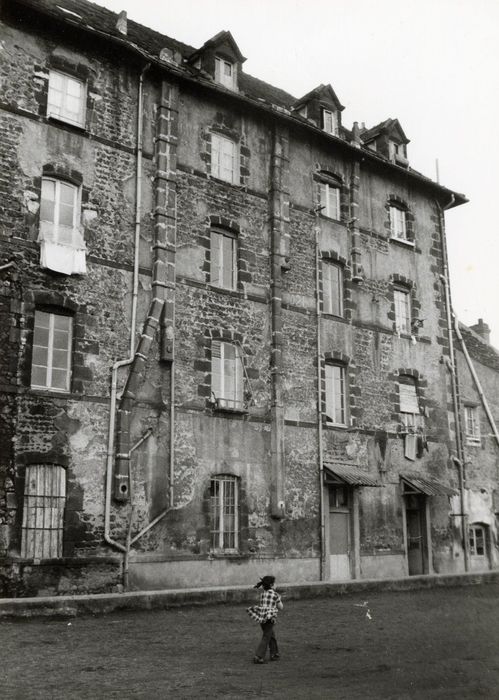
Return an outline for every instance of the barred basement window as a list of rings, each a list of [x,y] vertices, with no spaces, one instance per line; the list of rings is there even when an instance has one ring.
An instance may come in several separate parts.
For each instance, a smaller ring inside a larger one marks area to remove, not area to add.
[[[217,475],[212,478],[210,486],[211,514],[211,550],[221,550],[225,552],[237,551],[239,542],[238,531],[239,527],[238,502],[238,481],[237,477],[225,475]]]
[[[45,559],[62,557],[63,549],[63,525],[66,491],[66,472],[62,467],[49,464],[39,464],[26,467],[22,531],[21,555],[25,558]]]

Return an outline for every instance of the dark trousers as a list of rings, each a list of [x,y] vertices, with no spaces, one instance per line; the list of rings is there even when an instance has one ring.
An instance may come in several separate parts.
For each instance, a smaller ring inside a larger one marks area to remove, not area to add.
[[[270,655],[271,657],[278,653],[278,647],[276,638],[274,632],[274,623],[269,620],[260,625],[263,631],[262,638],[255,652],[256,656],[261,658],[265,658],[267,647],[269,647]]]

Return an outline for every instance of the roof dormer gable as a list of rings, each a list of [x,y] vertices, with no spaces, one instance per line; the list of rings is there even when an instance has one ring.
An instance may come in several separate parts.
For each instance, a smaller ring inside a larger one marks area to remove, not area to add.
[[[293,106],[293,111],[313,122],[320,128],[330,134],[339,135],[341,124],[341,113],[344,108],[330,84],[326,85],[322,84],[295,102]]]
[[[241,70],[242,64],[246,59],[242,54],[233,37],[229,31],[222,31],[204,43],[202,47],[194,52],[188,59],[189,64],[201,70],[210,76],[216,82],[229,89],[238,90],[238,78]]]
[[[407,152],[407,145],[410,141],[406,136],[398,119],[388,119],[369,129],[363,129],[360,134],[363,144],[393,162],[404,167],[408,167]]]

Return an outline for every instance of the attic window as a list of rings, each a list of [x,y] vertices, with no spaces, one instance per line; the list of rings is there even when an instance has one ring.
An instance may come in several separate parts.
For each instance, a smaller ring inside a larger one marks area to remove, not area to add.
[[[389,156],[391,161],[404,166],[408,164],[405,146],[402,144],[393,141],[389,141]]]
[[[235,65],[221,57],[215,57],[215,81],[229,89],[235,89]]]
[[[338,120],[337,113],[333,111],[322,108],[322,129],[329,134],[338,135]]]

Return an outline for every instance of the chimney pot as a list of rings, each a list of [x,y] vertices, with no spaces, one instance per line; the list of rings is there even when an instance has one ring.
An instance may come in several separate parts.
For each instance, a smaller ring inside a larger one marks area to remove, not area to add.
[[[478,323],[469,327],[484,339],[486,343],[490,344],[490,328],[487,323],[484,322],[482,318],[479,318]]]

